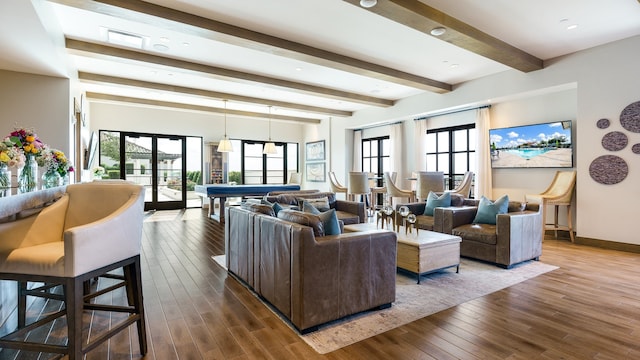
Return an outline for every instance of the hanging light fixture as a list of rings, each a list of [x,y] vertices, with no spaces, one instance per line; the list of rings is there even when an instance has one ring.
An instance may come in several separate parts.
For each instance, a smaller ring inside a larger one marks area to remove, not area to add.
[[[226,119],[227,111],[227,99],[223,100],[224,104],[224,138],[220,140],[217,150],[219,152],[233,152],[233,150],[231,142],[227,137],[227,117]]]
[[[271,106],[269,106],[269,142],[265,143],[264,147],[263,154],[276,154],[277,152],[275,144],[271,140]]]

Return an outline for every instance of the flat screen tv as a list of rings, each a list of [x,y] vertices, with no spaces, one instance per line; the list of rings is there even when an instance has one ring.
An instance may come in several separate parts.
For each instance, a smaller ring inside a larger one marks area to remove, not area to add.
[[[572,128],[572,120],[561,121],[494,129],[489,129],[492,168],[573,168]]]

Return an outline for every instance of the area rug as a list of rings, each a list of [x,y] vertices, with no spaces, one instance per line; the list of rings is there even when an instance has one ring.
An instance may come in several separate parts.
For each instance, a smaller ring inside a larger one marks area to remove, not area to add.
[[[396,277],[396,300],[389,309],[361,313],[321,326],[318,331],[299,336],[320,354],[325,354],[432,314],[502,289],[558,268],[538,261],[528,261],[509,269],[503,269],[496,266],[468,259],[461,259],[460,273],[456,274],[454,270],[447,270],[423,276],[420,284],[417,284],[416,277],[399,271]],[[226,258],[222,255],[213,257],[214,261],[224,268]]]

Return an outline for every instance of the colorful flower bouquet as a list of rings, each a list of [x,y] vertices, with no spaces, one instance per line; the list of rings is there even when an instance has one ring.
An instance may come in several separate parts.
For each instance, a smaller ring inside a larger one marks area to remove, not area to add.
[[[45,167],[45,176],[51,176],[55,173],[59,180],[61,179],[74,169],[69,163],[63,152],[55,149],[49,149],[47,145],[42,142],[32,129],[17,128],[0,142],[0,188],[10,189],[11,185],[10,183],[11,177],[8,168],[13,167],[21,169],[18,174],[18,191],[22,193],[36,190],[37,186],[37,173],[38,165]],[[56,180],[56,187],[60,181]],[[46,181],[43,176],[45,183],[45,187],[47,187]]]

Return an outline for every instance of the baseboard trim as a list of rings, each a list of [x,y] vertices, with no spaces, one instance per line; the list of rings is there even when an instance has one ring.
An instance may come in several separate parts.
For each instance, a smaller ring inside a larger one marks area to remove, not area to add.
[[[619,242],[596,239],[583,237],[575,236],[575,244],[590,246],[595,247],[612,250],[623,251],[633,253],[640,253],[640,245],[636,244],[623,243]],[[570,241],[569,231],[558,230],[557,240],[566,240]],[[545,230],[545,239],[556,239],[555,235],[553,230]]]
[[[635,253],[640,253],[640,245],[636,244],[623,243],[619,242],[602,240],[582,237],[576,237],[575,242],[577,244],[584,245],[601,248],[628,252]]]

